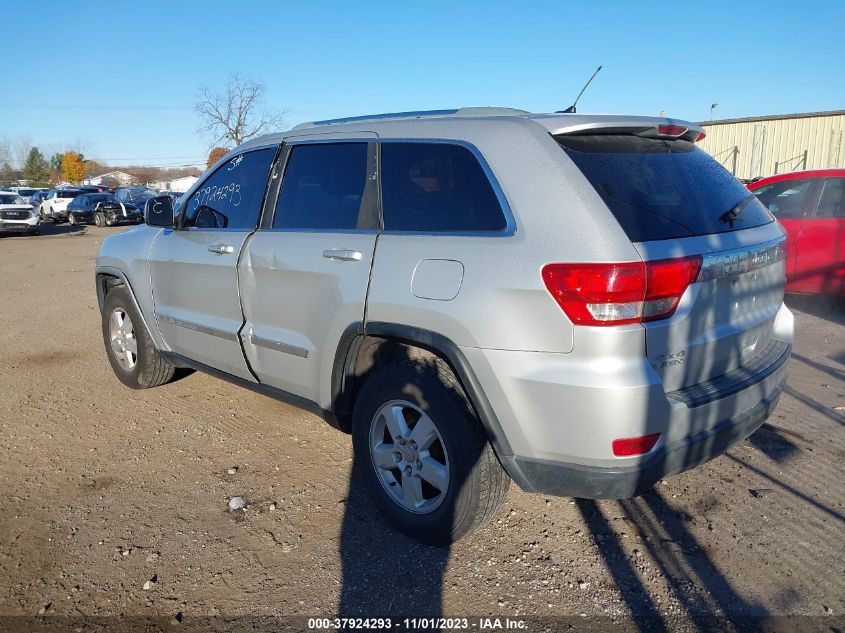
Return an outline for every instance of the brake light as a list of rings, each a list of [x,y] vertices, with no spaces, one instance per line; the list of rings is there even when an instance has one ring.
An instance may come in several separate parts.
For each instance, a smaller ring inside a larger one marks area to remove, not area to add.
[[[698,133],[698,134],[694,140],[696,143],[701,141],[706,137],[706,133],[702,131]]]
[[[684,126],[668,124],[659,124],[658,127],[658,133],[660,136],[664,136],[676,138],[681,136],[685,134],[688,130],[688,128]]]
[[[700,256],[642,262],[573,264],[547,264],[542,271],[542,276],[547,289],[573,323],[577,325],[603,326],[645,322],[666,318],[673,314],[682,296],[691,283],[697,278],[701,262]]]
[[[652,434],[638,437],[617,439],[612,441],[612,449],[614,456],[621,457],[639,455],[649,452],[654,446],[660,437],[660,433]]]

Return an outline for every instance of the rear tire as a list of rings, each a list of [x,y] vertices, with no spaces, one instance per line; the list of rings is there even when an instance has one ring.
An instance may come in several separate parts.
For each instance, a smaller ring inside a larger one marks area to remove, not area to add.
[[[511,480],[501,467],[483,429],[461,387],[448,365],[440,359],[427,360],[408,360],[382,367],[367,380],[356,399],[353,416],[353,443],[357,474],[362,480],[368,494],[388,521],[403,532],[424,543],[443,545],[449,544],[478,529],[488,522],[504,501]],[[418,444],[410,440],[436,437]]]
[[[145,327],[144,322],[126,286],[116,286],[109,291],[105,299],[101,317],[103,337],[107,355],[114,372],[120,381],[127,386],[134,389],[141,389],[159,386],[172,380],[176,368],[162,358]]]

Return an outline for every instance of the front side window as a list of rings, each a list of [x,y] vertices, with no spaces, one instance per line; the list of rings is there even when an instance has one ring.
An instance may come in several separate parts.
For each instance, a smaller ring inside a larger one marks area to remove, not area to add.
[[[825,178],[818,206],[815,215],[816,218],[845,218],[845,178]]]
[[[383,213],[385,230],[436,232],[477,232],[500,231],[506,228],[507,222],[501,206],[488,178],[475,156],[466,147],[448,143],[398,142],[383,142],[381,148]]]
[[[376,228],[375,190],[374,179],[368,179],[368,174],[373,173],[374,156],[364,142],[325,143],[294,145],[290,153],[276,207],[272,228],[310,230],[342,230]]]
[[[257,226],[271,165],[276,154],[276,147],[247,152],[234,157],[219,167],[191,196],[184,205],[184,227],[202,229],[252,229]]]
[[[764,206],[779,220],[801,219],[804,214],[808,197],[814,181],[808,178],[785,180],[761,187],[753,192]]]

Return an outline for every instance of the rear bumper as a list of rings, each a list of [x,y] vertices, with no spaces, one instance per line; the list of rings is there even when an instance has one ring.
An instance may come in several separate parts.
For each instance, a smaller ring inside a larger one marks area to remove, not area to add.
[[[771,394],[754,407],[709,429],[664,446],[647,461],[632,467],[608,468],[564,463],[514,456],[502,458],[503,466],[518,485],[526,491],[543,493],[552,495],[599,499],[617,499],[630,498],[644,493],[663,477],[682,472],[706,462],[724,453],[734,445],[748,437],[758,429],[774,410],[782,389],[782,382]]]
[[[667,393],[646,359],[631,349],[626,356],[618,355],[623,337],[603,333],[603,347],[593,351],[593,358],[577,358],[571,355],[464,348],[499,420],[511,450],[497,453],[508,474],[525,490],[564,496],[595,498],[627,498],[641,493],[662,477],[686,470],[717,456],[755,431],[772,411],[783,388],[793,335],[792,313],[783,305],[774,321],[770,344],[735,370],[703,383]],[[661,434],[654,448],[643,456],[619,457],[612,453],[614,439],[638,437],[656,433]],[[601,356],[609,351],[614,357]]]

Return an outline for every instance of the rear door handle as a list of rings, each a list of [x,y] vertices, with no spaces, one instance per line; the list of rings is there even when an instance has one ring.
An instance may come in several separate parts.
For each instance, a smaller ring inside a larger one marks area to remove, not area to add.
[[[358,251],[343,249],[329,249],[323,251],[323,256],[324,258],[342,261],[361,261],[362,257],[362,253]]]
[[[208,251],[217,254],[228,254],[233,253],[234,247],[230,245],[223,244],[217,243],[208,246]]]

